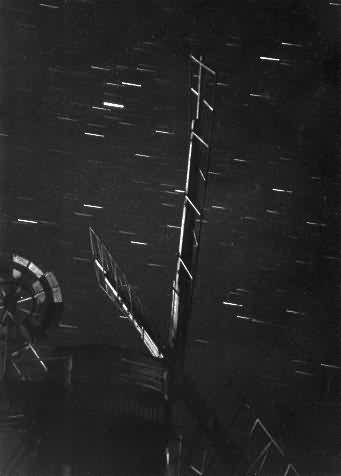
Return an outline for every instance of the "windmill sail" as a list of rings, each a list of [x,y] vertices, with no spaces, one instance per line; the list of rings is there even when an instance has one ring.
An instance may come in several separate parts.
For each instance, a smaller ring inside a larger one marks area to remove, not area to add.
[[[191,84],[190,91],[192,102],[193,117],[191,124],[185,195],[184,199],[175,279],[173,283],[173,294],[169,335],[169,345],[179,362],[183,361],[186,341],[188,323],[190,318],[195,280],[197,269],[200,245],[201,227],[204,222],[204,209],[206,198],[207,185],[210,169],[210,154],[212,135],[214,104],[214,97],[216,82],[216,72],[203,63],[202,58],[198,59],[191,55],[190,59],[191,69]]]
[[[121,270],[118,264],[114,259],[102,241],[92,228],[89,226],[90,243],[93,260],[97,281],[100,287],[107,295],[117,308],[121,314],[128,318],[135,328],[140,336],[144,344],[148,349],[152,356],[161,359],[164,357],[161,351],[160,339],[156,334],[155,330],[152,330],[149,325],[142,309],[142,305],[140,300],[129,283],[125,275]]]

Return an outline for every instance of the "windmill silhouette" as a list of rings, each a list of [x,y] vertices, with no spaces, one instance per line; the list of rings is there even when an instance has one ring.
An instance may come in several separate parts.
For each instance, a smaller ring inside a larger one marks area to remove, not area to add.
[[[163,395],[169,425],[182,416],[176,415],[177,402],[182,401],[195,418],[197,431],[193,432],[185,457],[183,435],[178,435],[170,441],[166,450],[167,474],[172,475],[206,474],[208,467],[212,468],[212,450],[231,471],[231,474],[262,474],[262,469],[287,476],[298,474],[294,466],[286,461],[284,451],[259,418],[254,413],[246,401],[240,400],[229,428],[242,429],[244,437],[242,441],[236,442],[221,424],[214,410],[209,408],[196,389],[195,382],[185,371],[185,361],[189,322],[191,318],[195,285],[198,272],[202,225],[206,222],[204,215],[210,166],[215,106],[216,72],[203,62],[203,58],[190,55],[190,91],[191,113],[187,168],[175,277],[172,284],[172,301],[167,342],[163,341],[158,331],[143,310],[141,301],[117,262],[93,228],[89,228],[90,244],[95,272],[99,287],[103,290],[121,314],[128,320],[138,333],[150,356],[146,371],[143,375],[138,371],[141,386],[149,386]]]
[[[161,362],[167,372],[169,383],[183,373],[188,324],[190,320],[194,289],[198,265],[202,224],[204,220],[204,211],[209,171],[214,108],[214,98],[216,79],[216,73],[200,59],[190,56],[190,62],[192,67],[191,78],[196,84],[190,88],[193,115],[190,127],[190,138],[185,189],[175,276],[172,288],[172,303],[167,343],[163,343],[157,330],[151,326],[150,321],[143,311],[141,302],[124,274],[106,246],[91,227],[89,229],[91,250],[97,279],[99,286],[107,295],[118,309],[133,325],[153,358]]]
[[[100,238],[90,226],[89,230],[91,251],[98,284],[117,308],[121,314],[129,320],[139,335],[151,356],[151,367],[159,370],[160,390],[171,409],[177,389],[183,385],[185,352],[187,339],[187,330],[191,315],[194,289],[197,274],[202,226],[204,222],[204,211],[210,167],[210,157],[214,118],[214,108],[216,77],[216,72],[204,63],[201,56],[199,60],[191,54],[190,59],[190,97],[192,117],[191,121],[186,180],[182,213],[179,244],[177,255],[175,276],[172,287],[172,302],[167,342],[163,342],[159,333],[143,311],[141,302],[116,261]]]

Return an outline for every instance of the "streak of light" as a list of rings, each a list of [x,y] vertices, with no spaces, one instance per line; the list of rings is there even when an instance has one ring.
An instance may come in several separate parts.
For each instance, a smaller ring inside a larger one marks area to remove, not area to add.
[[[336,369],[340,369],[341,371],[341,367],[336,365],[324,363],[322,362],[320,365],[323,367],[333,368]]]
[[[142,87],[142,85],[138,83],[124,82],[122,80],[121,84],[127,86],[138,87]]]
[[[38,224],[38,221],[33,220],[21,219],[18,218],[17,221],[23,223]]]
[[[212,204],[211,208],[221,210],[226,210],[226,207],[223,206],[213,205]]]
[[[281,45],[286,46],[302,47],[304,45],[300,44],[287,42],[281,42]]]
[[[152,156],[145,154],[135,153],[134,155],[138,157],[141,157],[148,158]]]
[[[115,103],[104,101],[103,102],[103,106],[105,106],[114,108],[123,109],[125,106],[123,104]]]
[[[246,162],[248,161],[244,159],[234,158],[233,161],[240,162]]]
[[[96,106],[92,106],[92,109],[99,110],[108,111],[108,109],[104,107]]]
[[[306,224],[314,226],[326,227],[327,225],[324,223],[320,223],[316,222],[306,221]]]
[[[288,67],[292,66],[293,63],[289,61],[287,61],[283,60],[279,63],[284,66],[290,66]]]
[[[279,215],[281,213],[276,210],[266,209],[266,213]]]
[[[175,206],[175,204],[165,203],[166,202],[161,202],[161,204],[162,206],[174,208]]]
[[[17,414],[13,415],[8,415],[7,418],[11,419],[15,419],[24,417],[26,415],[22,414]]]
[[[204,339],[197,338],[199,339],[195,339],[194,342],[197,343],[208,344],[209,342],[208,340]]]
[[[111,69],[112,68],[104,67],[100,67],[95,65],[91,65],[90,68],[94,70],[110,71]]]
[[[43,3],[38,4],[43,7],[44,7],[52,9],[58,9],[61,7],[54,5],[47,4]]]
[[[181,193],[185,193],[185,190],[177,189],[175,189],[174,192]]]
[[[155,133],[164,134],[170,135],[174,135],[174,132],[167,131],[163,130],[155,130]]]
[[[341,5],[340,3],[330,2],[329,1],[329,5],[332,6],[336,6],[340,7]]]
[[[60,120],[62,120],[74,122],[78,122],[78,120],[76,119],[71,118],[67,116],[61,116],[57,115],[57,119]]]
[[[290,313],[296,315],[304,315],[306,314],[298,311],[296,311],[292,309],[286,309],[286,311],[284,312]]]
[[[227,301],[223,301],[222,304],[232,306],[239,307],[243,307],[243,305],[241,304],[239,304]]]
[[[249,292],[247,289],[243,288],[236,288],[236,291],[247,293]]]
[[[81,257],[75,256],[71,258],[75,261],[86,262],[90,262],[92,261],[88,258]]]
[[[192,92],[197,96],[198,96],[198,92],[193,88],[191,88],[190,91]]]
[[[256,319],[251,317],[239,315],[235,316],[240,319],[247,320],[252,323],[261,324],[275,327],[282,328],[283,328],[283,326],[262,320]]]
[[[120,84],[111,82],[106,82],[105,84],[109,86],[122,86]]]
[[[147,266],[157,268],[164,268],[165,266],[166,265],[162,265],[157,263],[147,263]]]
[[[219,86],[228,87],[231,86],[227,83],[221,82],[217,82],[216,85]]]
[[[41,220],[40,223],[46,225],[57,225],[57,222],[53,222],[45,220]]]
[[[104,135],[102,134],[92,133],[88,132],[84,132],[84,136],[85,135],[91,136],[104,138]]]
[[[218,176],[223,174],[219,172],[217,172],[209,171],[208,174],[211,175],[215,175]]]
[[[176,229],[180,229],[181,227],[180,226],[172,225],[167,224],[167,226],[166,224],[167,228]]]
[[[136,69],[137,71],[146,72],[155,72],[155,70],[149,69],[147,68],[143,68],[138,66]]]
[[[78,329],[78,326],[72,325],[71,324],[59,323],[58,326],[59,328],[74,329]]]
[[[298,374],[306,376],[314,376],[314,374],[310,372],[297,370],[296,369],[295,373]]]
[[[118,233],[126,235],[136,235],[136,233],[134,232],[127,231],[123,230],[119,230]]]
[[[83,204],[83,207],[92,208],[99,209],[103,209],[103,206],[94,205],[88,204]]]
[[[89,123],[86,125],[99,128],[104,128],[105,126],[103,124],[93,123]]]
[[[32,301],[33,299],[33,298],[31,295],[30,297],[24,298],[21,299],[17,301],[18,304],[21,303],[29,301]]]
[[[132,241],[133,240],[129,241],[133,244],[141,245],[146,246],[149,244],[146,242]]]
[[[260,56],[260,59],[263,60],[277,62],[281,61],[280,60],[280,58],[268,57],[264,56]]]
[[[341,259],[335,256],[325,255],[324,255],[323,257],[326,259],[339,261]]]
[[[73,214],[77,216],[92,217],[93,215],[85,213],[77,212],[73,212]]]
[[[291,190],[284,189],[272,188],[273,191],[278,192],[289,193],[293,193],[293,191]]]
[[[8,134],[3,132],[0,132],[0,136],[8,137]]]

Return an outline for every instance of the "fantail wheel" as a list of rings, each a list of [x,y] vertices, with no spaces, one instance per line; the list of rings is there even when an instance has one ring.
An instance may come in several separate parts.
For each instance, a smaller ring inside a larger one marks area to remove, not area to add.
[[[22,380],[31,379],[35,374],[47,371],[47,367],[41,358],[36,344],[45,336],[48,328],[58,323],[63,307],[63,302],[61,290],[57,280],[52,272],[44,272],[31,261],[16,254],[0,255],[0,381],[6,378],[14,378]]]

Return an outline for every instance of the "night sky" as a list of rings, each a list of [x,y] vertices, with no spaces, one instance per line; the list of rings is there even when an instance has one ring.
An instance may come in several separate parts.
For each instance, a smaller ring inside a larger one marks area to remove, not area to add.
[[[322,447],[329,451],[336,437],[327,435],[340,422],[326,405],[316,410],[317,400],[335,401],[338,395],[336,370],[330,394],[321,396],[323,364],[340,365],[339,188],[339,86],[340,30],[338,1],[231,1],[223,8],[217,1],[122,1],[1,0],[0,205],[0,243],[3,251],[15,251],[57,274],[66,303],[62,322],[78,327],[67,342],[123,346],[142,351],[144,347],[133,330],[97,286],[90,256],[88,233],[89,224],[101,236],[141,298],[149,320],[166,344],[184,190],[190,113],[190,77],[189,54],[203,55],[205,62],[217,72],[215,128],[199,268],[187,349],[186,370],[194,378],[203,397],[227,425],[236,401],[245,395],[287,449],[302,474],[313,474],[305,462]],[[340,461],[325,456],[320,474],[338,474]],[[120,107],[103,106],[112,102]]]

